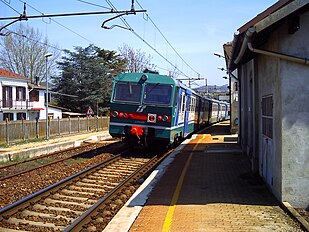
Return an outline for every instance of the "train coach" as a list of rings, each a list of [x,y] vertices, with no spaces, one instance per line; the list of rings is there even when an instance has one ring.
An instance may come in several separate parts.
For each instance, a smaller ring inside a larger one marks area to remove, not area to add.
[[[112,90],[110,105],[110,120],[109,133],[114,137],[124,137],[126,142],[133,143],[138,143],[145,146],[160,142],[169,145],[175,144],[196,130],[206,125],[222,120],[222,115],[228,115],[222,113],[220,102],[210,99],[201,96],[178,81],[170,77],[156,73],[122,73],[115,77]]]

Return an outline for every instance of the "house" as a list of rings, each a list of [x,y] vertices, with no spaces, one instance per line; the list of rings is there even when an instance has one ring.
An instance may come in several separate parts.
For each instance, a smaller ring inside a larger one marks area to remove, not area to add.
[[[308,208],[309,204],[309,105],[308,101],[309,95],[309,0],[281,0],[276,3],[239,28],[231,44],[231,51],[225,51],[228,72],[238,78],[239,118],[240,122],[239,137],[243,151],[251,158],[252,170],[258,172],[263,178],[278,200],[282,202],[287,201],[295,207]]]
[[[30,79],[22,76],[0,68],[0,121],[9,120],[14,120],[29,119],[29,112],[36,111],[33,107],[29,99],[28,83],[30,82]]]
[[[34,84],[29,84],[29,97],[34,109],[38,110],[37,111],[33,111],[29,113],[29,120],[35,120],[36,118],[41,119],[46,119],[46,100],[45,98],[46,88],[47,87]],[[60,119],[63,117],[62,112],[65,111],[71,111],[68,109],[60,107],[49,104],[48,111],[48,116],[50,119],[54,119],[58,118]],[[49,99],[51,99],[51,93],[49,93]]]
[[[11,121],[24,119],[27,120],[46,119],[46,106],[45,97],[46,87],[37,85],[31,83],[30,79],[25,77],[0,68],[0,121],[4,121],[7,119]],[[49,105],[48,110],[48,114],[50,118],[62,118],[62,110],[68,110],[60,107],[54,106]]]

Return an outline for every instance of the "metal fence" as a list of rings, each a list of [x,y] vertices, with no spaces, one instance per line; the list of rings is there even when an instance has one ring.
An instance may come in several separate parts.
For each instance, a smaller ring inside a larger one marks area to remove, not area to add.
[[[30,121],[28,120],[10,121],[7,120],[3,122],[0,122],[0,144],[6,144],[23,141],[27,141],[46,137],[46,120],[38,120]],[[109,124],[109,117],[101,116],[102,117],[71,118],[55,119],[49,120],[49,136],[59,136],[63,135],[74,134],[82,132],[94,132],[103,130],[108,128]]]

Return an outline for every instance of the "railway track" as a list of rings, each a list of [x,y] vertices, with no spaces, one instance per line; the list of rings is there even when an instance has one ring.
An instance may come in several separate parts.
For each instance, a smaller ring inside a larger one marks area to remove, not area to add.
[[[148,158],[134,158],[122,155],[118,155],[61,181],[10,205],[0,210],[0,231],[80,231],[84,229],[88,231],[96,231],[104,228],[112,217],[130,197],[139,185],[135,182],[155,167],[167,154],[160,157]]]
[[[97,144],[89,144],[82,146],[71,148],[64,150],[36,157],[7,165],[3,166],[0,166],[0,181],[8,179],[40,168],[62,162],[69,159],[73,159],[83,155],[87,154],[88,156],[93,153],[93,155],[99,153],[102,148],[110,144],[111,143],[101,144],[95,143]]]

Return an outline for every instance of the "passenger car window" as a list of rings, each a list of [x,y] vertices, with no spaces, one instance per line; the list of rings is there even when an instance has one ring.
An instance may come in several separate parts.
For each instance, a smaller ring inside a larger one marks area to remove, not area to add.
[[[115,86],[114,97],[114,101],[121,102],[128,102],[139,103],[141,98],[142,85],[137,83],[123,82],[117,82]]]

